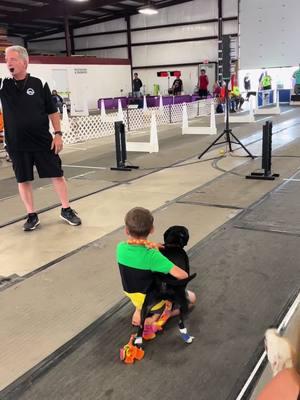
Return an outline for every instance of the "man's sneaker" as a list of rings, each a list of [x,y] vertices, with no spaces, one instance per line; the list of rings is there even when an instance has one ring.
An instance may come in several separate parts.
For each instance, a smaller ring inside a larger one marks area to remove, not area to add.
[[[62,208],[61,211],[61,218],[66,221],[71,225],[76,226],[81,224],[81,220],[77,215],[76,211],[75,211],[69,207],[70,208]]]
[[[31,231],[36,229],[36,228],[40,223],[38,216],[36,213],[31,213],[27,215],[29,216],[28,217],[24,225],[23,226],[23,230],[26,231]]]

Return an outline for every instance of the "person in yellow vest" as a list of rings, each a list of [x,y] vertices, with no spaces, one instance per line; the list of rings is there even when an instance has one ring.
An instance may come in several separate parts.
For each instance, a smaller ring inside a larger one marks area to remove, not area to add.
[[[236,112],[236,110],[241,110],[242,104],[243,106],[244,101],[243,97],[241,95],[240,90],[237,84],[235,84],[232,88],[231,93],[230,91],[231,105],[231,112]]]
[[[261,81],[262,89],[263,90],[271,90],[272,80],[271,76],[269,75],[267,71],[266,70],[263,76]]]

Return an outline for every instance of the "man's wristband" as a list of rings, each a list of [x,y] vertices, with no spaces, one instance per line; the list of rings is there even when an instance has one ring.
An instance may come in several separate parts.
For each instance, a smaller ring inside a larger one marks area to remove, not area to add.
[[[55,130],[54,135],[58,135],[62,136],[63,135],[61,131],[56,131]]]

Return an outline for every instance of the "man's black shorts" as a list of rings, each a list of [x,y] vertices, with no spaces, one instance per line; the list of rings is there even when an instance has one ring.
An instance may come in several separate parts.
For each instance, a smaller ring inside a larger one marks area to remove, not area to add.
[[[50,151],[23,151],[9,152],[16,178],[18,183],[21,183],[31,181],[34,179],[33,168],[35,166],[38,172],[39,178],[46,178],[63,177],[63,171],[61,167],[61,160],[59,156],[54,153],[51,149]]]

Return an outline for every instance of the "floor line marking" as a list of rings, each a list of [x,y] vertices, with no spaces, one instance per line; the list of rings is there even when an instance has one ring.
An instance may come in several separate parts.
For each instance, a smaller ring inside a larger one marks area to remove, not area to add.
[[[94,169],[99,170],[106,170],[109,168],[105,167],[96,167],[88,166],[76,165],[72,165],[64,164],[62,165],[63,167],[74,168],[91,169],[96,170]]]
[[[87,148],[83,148],[75,147],[72,145],[64,145],[64,148],[67,149],[71,149],[76,150],[85,151],[89,150]]]
[[[74,176],[71,177],[67,180],[70,180],[85,176],[91,174],[93,174],[97,171],[90,171],[88,172]]]
[[[289,109],[291,110],[287,110],[280,113],[283,114],[284,114],[294,111],[294,109]]]

